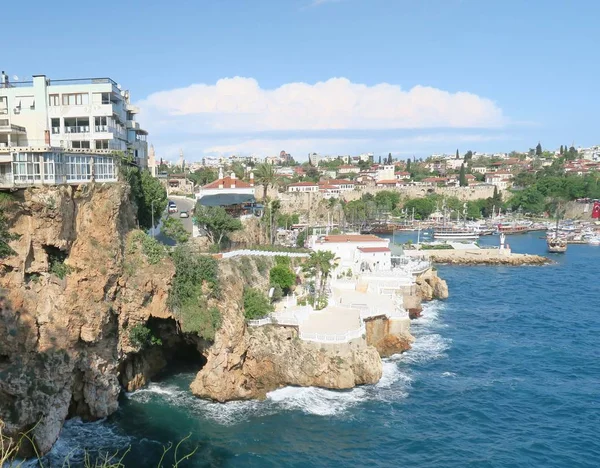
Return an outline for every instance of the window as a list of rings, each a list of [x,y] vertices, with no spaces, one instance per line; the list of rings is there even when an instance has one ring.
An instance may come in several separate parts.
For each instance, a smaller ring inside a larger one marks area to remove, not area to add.
[[[95,140],[95,148],[98,149],[109,149],[109,140]]]
[[[108,130],[108,118],[106,117],[94,117],[95,132],[107,132]]]
[[[91,178],[90,169],[90,156],[72,156],[70,155],[65,157],[66,159],[66,175],[68,181],[86,181]]]
[[[106,180],[115,179],[114,166],[114,161],[112,157],[104,156],[100,157],[94,157],[94,175],[95,179],[100,180]]]
[[[14,155],[13,164],[13,175],[15,183],[34,183],[41,180],[40,155],[31,153],[19,153]]]
[[[89,93],[79,93],[75,94],[62,94],[62,105],[64,106],[85,105],[89,104]]]
[[[75,149],[90,149],[90,141],[72,141],[71,143],[71,147]]]
[[[58,106],[60,105],[59,96],[58,94],[52,94],[50,95],[49,96],[49,106]]]
[[[92,98],[93,103],[96,104],[109,104],[111,103],[110,98],[110,93],[93,93]]]
[[[51,130],[52,134],[59,134],[60,132],[60,119],[58,118],[52,118],[51,121]]]

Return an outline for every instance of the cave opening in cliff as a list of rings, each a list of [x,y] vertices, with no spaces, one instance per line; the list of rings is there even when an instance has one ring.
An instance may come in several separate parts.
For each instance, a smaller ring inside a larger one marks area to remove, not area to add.
[[[206,358],[202,353],[207,343],[194,333],[185,333],[180,330],[176,321],[170,318],[166,319],[152,317],[147,321],[147,326],[157,338],[161,340],[162,344],[161,346],[166,365],[162,370],[160,376],[186,371],[186,370],[198,372],[206,363]]]

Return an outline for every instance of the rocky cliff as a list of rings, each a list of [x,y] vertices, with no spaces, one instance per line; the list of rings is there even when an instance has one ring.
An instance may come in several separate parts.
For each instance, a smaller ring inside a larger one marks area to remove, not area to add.
[[[242,260],[230,260],[221,262],[221,282],[223,286],[222,325],[216,336],[214,344],[207,352],[207,362],[191,385],[192,392],[199,397],[222,401],[238,399],[264,398],[267,392],[286,385],[313,386],[335,389],[347,389],[357,385],[375,383],[381,378],[382,364],[377,350],[362,340],[341,345],[325,345],[303,341],[298,338],[296,329],[292,327],[247,327],[242,310],[242,296],[244,283],[265,290],[268,283],[268,271],[273,261],[263,258],[246,258]]]
[[[166,318],[170,317],[165,303],[173,270],[167,265],[148,265],[134,252],[127,253],[127,234],[134,226],[135,221],[126,185],[83,185],[78,191],[70,187],[45,187],[17,192],[7,213],[10,229],[21,237],[11,244],[16,253],[0,262],[0,419],[4,420],[8,434],[33,428],[32,435],[39,450],[46,452],[55,441],[66,418],[76,416],[91,419],[106,417],[117,409],[120,390],[119,368],[127,363],[131,355],[137,356],[138,366],[130,364],[122,384],[131,387],[144,383],[154,361],[141,358],[140,350],[129,342],[128,327],[145,322],[152,316]]]

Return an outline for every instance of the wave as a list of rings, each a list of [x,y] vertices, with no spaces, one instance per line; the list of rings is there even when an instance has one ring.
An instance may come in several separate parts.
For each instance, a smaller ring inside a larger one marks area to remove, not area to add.
[[[67,466],[66,462],[74,466],[81,466],[84,461],[85,452],[88,451],[94,460],[94,454],[103,453],[115,454],[117,450],[122,454],[131,445],[133,438],[121,432],[116,425],[107,423],[105,419],[93,422],[84,422],[79,418],[74,418],[65,422],[59,438],[51,450],[43,459],[44,466]],[[37,460],[30,460],[27,466],[35,467],[39,466]]]
[[[417,331],[425,327],[442,327],[446,326],[440,321],[440,314],[445,308],[445,304],[438,300],[429,302],[423,304],[422,309],[423,309],[420,317],[411,321],[411,328],[413,331],[416,327]]]

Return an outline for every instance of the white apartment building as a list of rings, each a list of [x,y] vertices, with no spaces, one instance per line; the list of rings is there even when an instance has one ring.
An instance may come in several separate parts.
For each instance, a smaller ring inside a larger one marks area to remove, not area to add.
[[[292,193],[296,192],[300,192],[304,193],[309,192],[315,192],[315,193],[319,192],[319,186],[317,183],[307,182],[299,182],[297,183],[293,183],[288,185],[288,192]]]
[[[375,177],[377,182],[384,180],[391,180],[395,179],[395,165],[379,165],[377,168]]]
[[[93,180],[111,181],[116,179],[116,167],[113,154],[117,151],[130,154],[139,167],[147,167],[147,134],[134,119],[139,110],[136,106],[131,105],[129,91],[122,90],[120,85],[108,78],[52,80],[43,75],[37,75],[29,82],[10,82],[8,77],[3,71],[0,80],[0,187],[13,187],[40,184],[72,183],[77,184]]]

